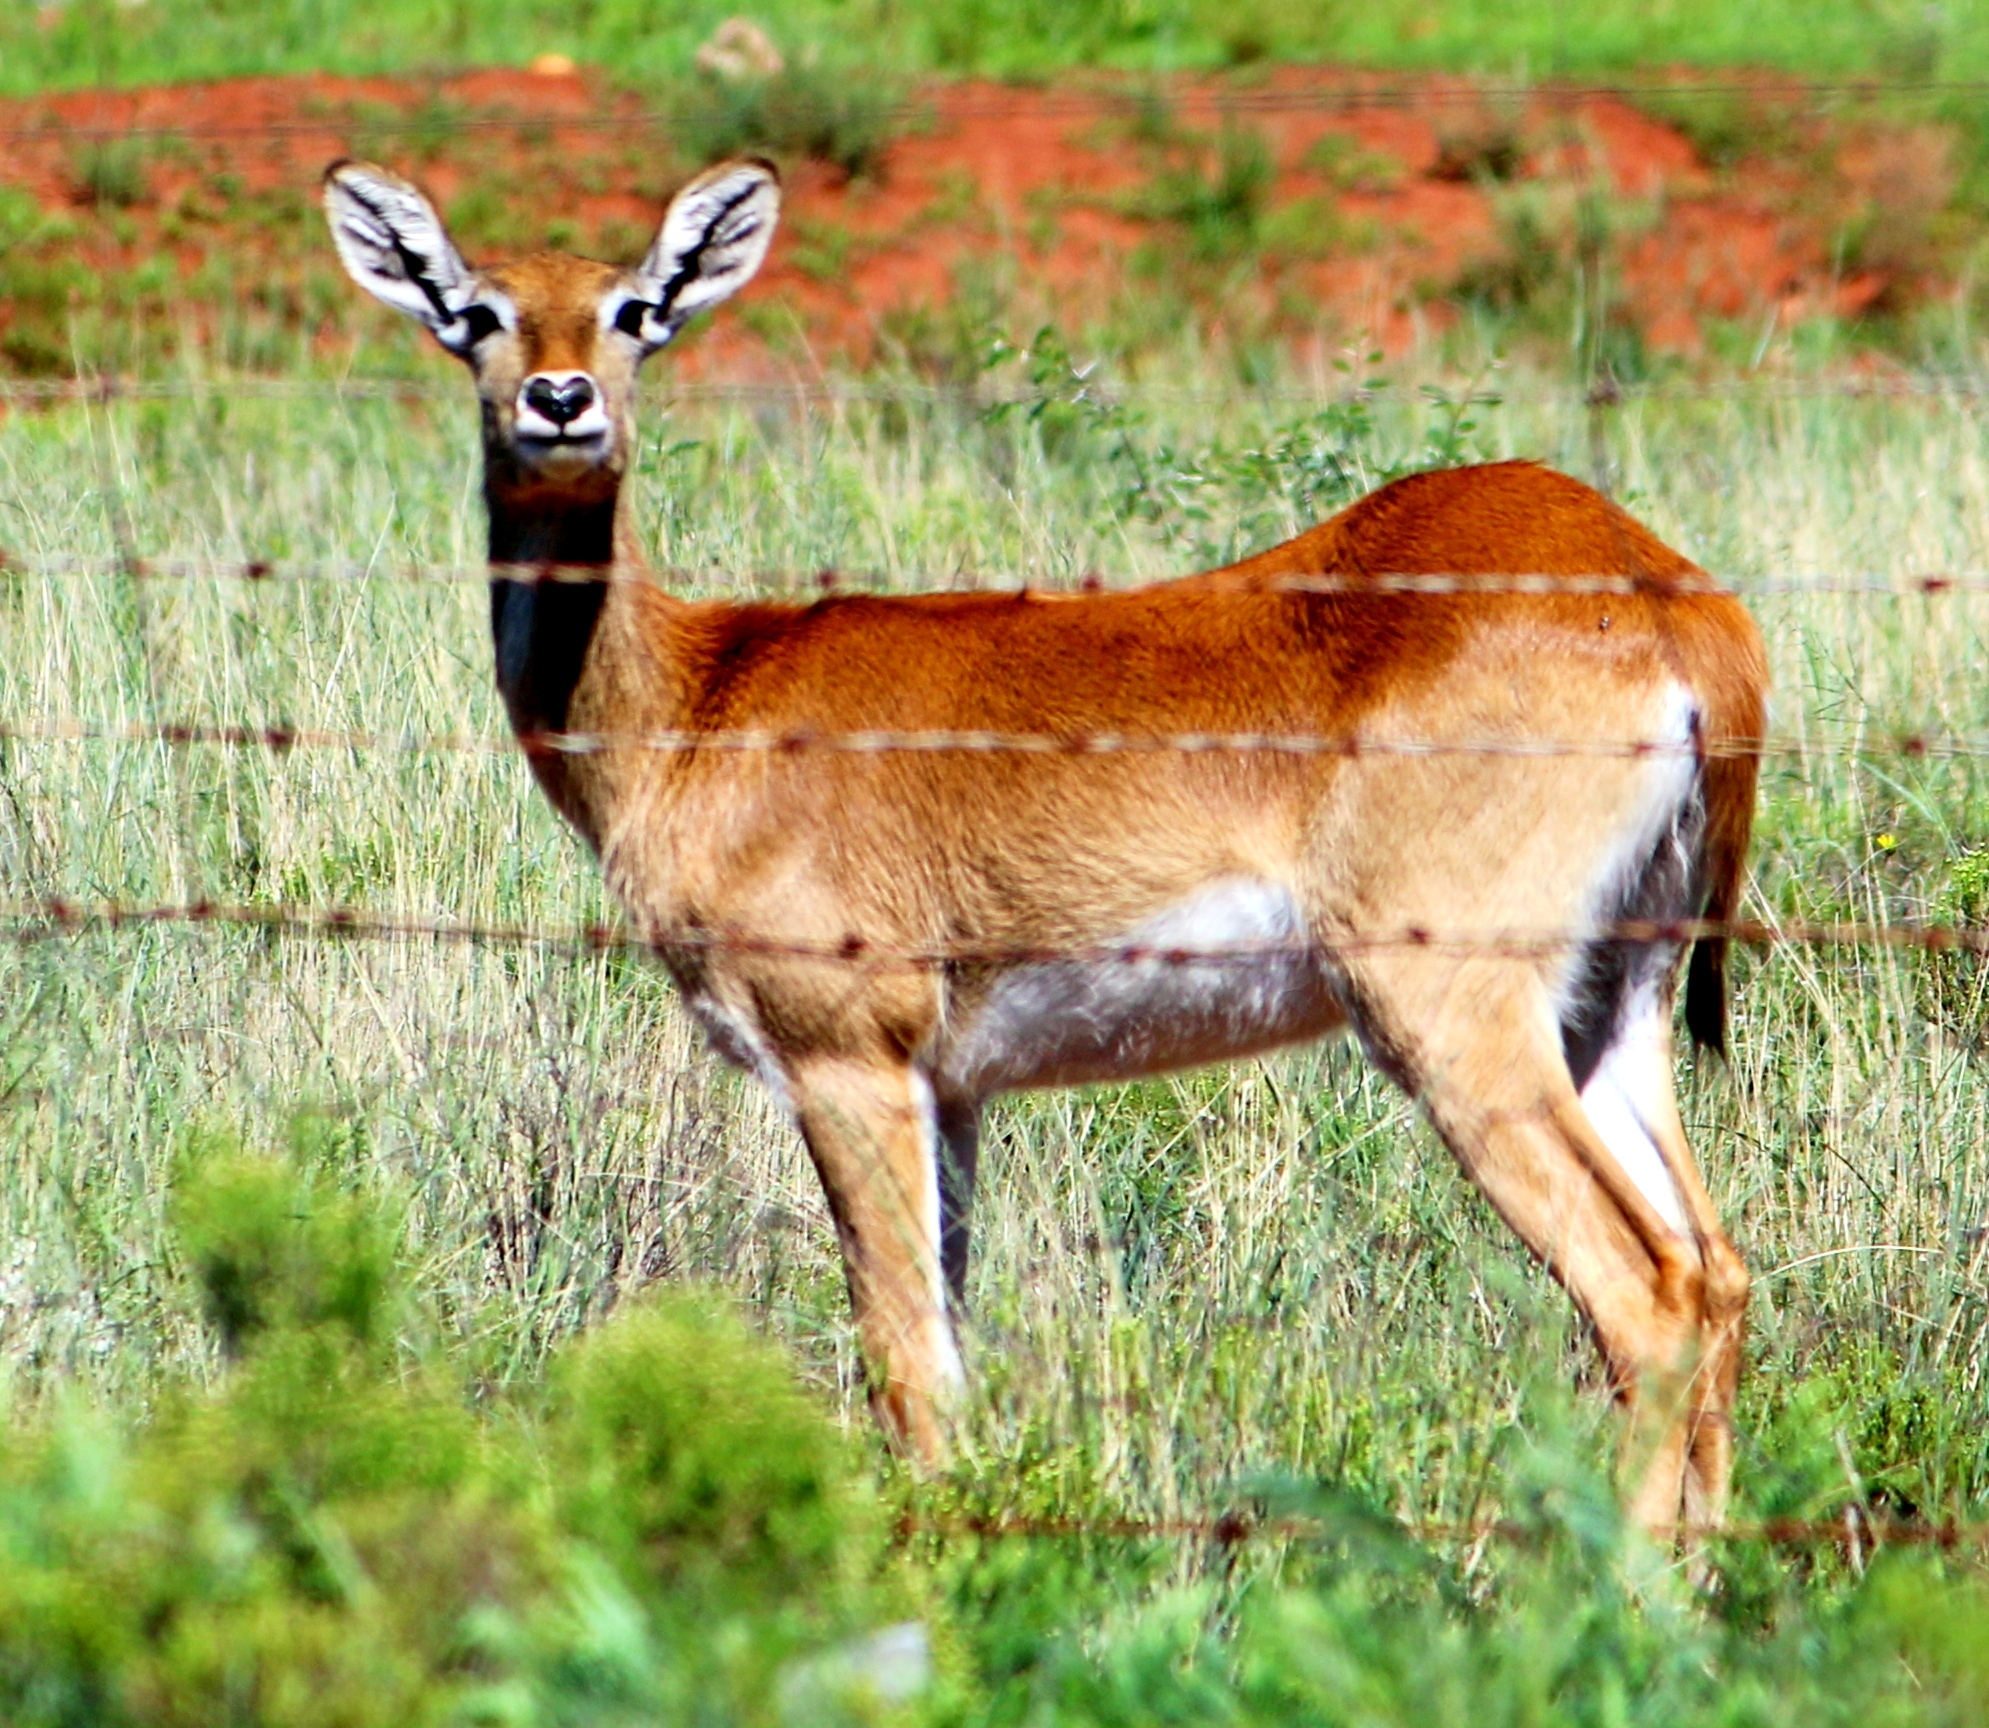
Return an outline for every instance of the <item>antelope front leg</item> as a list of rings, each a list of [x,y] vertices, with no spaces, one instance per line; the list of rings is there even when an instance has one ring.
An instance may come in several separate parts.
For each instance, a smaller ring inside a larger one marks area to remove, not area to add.
[[[789,1082],[801,1128],[826,1194],[840,1240],[854,1314],[867,1361],[873,1406],[892,1444],[924,1466],[943,1465],[948,1453],[945,1415],[957,1399],[963,1377],[946,1303],[941,1266],[938,1149],[932,1091],[921,1074],[902,1063],[815,1057],[790,1065]]]

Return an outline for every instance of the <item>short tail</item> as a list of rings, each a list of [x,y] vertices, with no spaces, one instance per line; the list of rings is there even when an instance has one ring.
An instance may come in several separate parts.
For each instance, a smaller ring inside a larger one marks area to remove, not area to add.
[[[1726,1053],[1726,986],[1725,982],[1726,938],[1708,936],[1696,942],[1688,966],[1685,999],[1686,1024],[1695,1045],[1723,1057]]]
[[[1706,817],[1702,861],[1705,901],[1703,916],[1710,923],[1725,925],[1737,915],[1743,886],[1746,852],[1752,825],[1758,765],[1755,755],[1714,757],[1703,765]],[[1688,966],[1685,996],[1685,1022],[1695,1045],[1724,1057],[1726,1053],[1726,962],[1729,939],[1723,934],[1710,934],[1696,942]]]

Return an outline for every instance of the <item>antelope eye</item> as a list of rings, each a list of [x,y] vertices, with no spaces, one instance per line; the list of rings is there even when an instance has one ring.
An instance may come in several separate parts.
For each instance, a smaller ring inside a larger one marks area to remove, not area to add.
[[[471,304],[461,315],[467,332],[464,345],[472,347],[502,328],[501,319],[491,307],[480,302]]]
[[[624,302],[618,310],[614,320],[615,328],[632,338],[640,339],[645,316],[654,309],[647,303],[633,298]]]

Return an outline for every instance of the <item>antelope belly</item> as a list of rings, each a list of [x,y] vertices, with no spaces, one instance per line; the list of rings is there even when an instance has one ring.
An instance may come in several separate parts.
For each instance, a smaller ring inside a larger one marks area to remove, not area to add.
[[[1232,1058],[1323,1035],[1345,1023],[1328,970],[1311,953],[1283,952],[1225,959],[1171,960],[1163,956],[1049,962],[1014,968],[1000,978],[947,1046],[938,1069],[946,1086],[967,1097],[1005,1090],[1133,1077]],[[1214,883],[1123,936],[1125,946],[1202,951],[1274,946],[1295,950],[1306,941],[1299,908],[1288,891],[1274,882],[1240,878]]]

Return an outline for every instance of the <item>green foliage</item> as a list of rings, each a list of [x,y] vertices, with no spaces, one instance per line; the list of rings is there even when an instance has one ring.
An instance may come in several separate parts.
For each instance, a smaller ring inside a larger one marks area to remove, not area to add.
[[[1426,385],[1421,392],[1430,409],[1418,441],[1406,442],[1374,413],[1373,396],[1387,385],[1379,377],[1356,382],[1351,360],[1336,361],[1346,392],[1326,408],[1281,424],[1262,438],[1233,444],[1223,439],[1189,444],[1157,431],[1146,417],[1098,387],[1095,363],[1079,366],[1056,328],[1044,327],[1024,350],[997,334],[984,353],[990,370],[1018,360],[1032,392],[1025,400],[999,403],[986,414],[990,422],[1028,425],[1045,452],[1060,460],[1107,465],[1117,484],[1111,505],[1122,520],[1146,523],[1189,556],[1207,562],[1226,562],[1322,519],[1368,491],[1404,474],[1484,459],[1475,412],[1499,400],[1481,388],[1482,375],[1457,392]]]
[[[289,1167],[196,1139],[185,1154],[184,1175],[174,1199],[178,1241],[201,1290],[205,1312],[232,1356],[264,1332],[336,1331],[358,1347],[377,1346],[392,1334],[393,1254],[392,1235],[375,1200],[333,1193]]]
[[[874,172],[888,144],[907,127],[909,116],[903,93],[874,68],[804,59],[768,76],[699,78],[674,105],[679,149],[701,163],[741,154],[766,154],[789,161],[808,159],[827,163],[849,178]]]
[[[96,139],[81,147],[71,168],[78,191],[95,205],[122,208],[147,202],[151,192],[144,141],[127,138]]]
[[[648,1721],[693,1701],[702,1721],[762,1720],[807,1675],[810,1652],[835,1651],[881,1607],[873,1526],[835,1433],[795,1387],[778,1354],[711,1306],[680,1301],[638,1310],[586,1338],[557,1373],[559,1393],[537,1410],[515,1405],[479,1412],[442,1366],[397,1363],[381,1326],[405,1295],[393,1270],[394,1216],[371,1197],[336,1193],[297,1167],[210,1144],[196,1149],[175,1208],[182,1252],[234,1357],[215,1388],[176,1387],[142,1425],[73,1402],[13,1430],[0,1450],[0,1716],[16,1727]],[[815,1690],[827,1720],[872,1685],[863,1661],[846,1655]]]
[[[681,1586],[688,1580],[773,1592],[804,1590],[814,1581],[847,1581],[860,1571],[862,1556],[851,1544],[865,1512],[853,1489],[842,1444],[792,1382],[782,1359],[716,1308],[683,1298],[668,1307],[635,1314],[572,1347],[556,1384],[557,1452],[551,1464],[564,1513],[570,1524],[637,1574]]]
[[[1221,129],[1211,151],[1197,146],[1174,150],[1170,160],[1129,203],[1133,213],[1144,218],[1176,224],[1183,229],[1190,257],[1208,264],[1233,260],[1253,250],[1260,240],[1275,168],[1261,132],[1234,123]]]
[[[70,357],[64,328],[72,295],[86,285],[86,272],[62,246],[73,225],[43,210],[30,191],[10,185],[0,187],[0,299],[11,313],[0,333],[0,357],[11,369],[34,376],[62,371]]]
[[[1922,999],[1928,1012],[1951,1028],[1971,1049],[1982,1050],[1989,1039],[1989,971],[1982,955],[1964,950],[1929,954],[1920,973]],[[1932,920],[1975,933],[1989,926],[1989,848],[1980,847],[1965,852],[1950,863],[1944,880],[1927,908]]]
[[[752,13],[781,42],[834,41],[893,67],[1014,76],[1076,65],[1153,69],[1237,67],[1277,58],[1336,59],[1368,64],[1587,75],[1639,66],[1767,67],[1826,75],[1969,79],[1989,64],[1989,39],[1977,10],[1826,1],[1794,11],[1774,0],[1690,0],[1658,9],[1634,0],[1599,0],[1576,16],[1556,7],[1473,0],[1413,13],[1397,7],[1322,6],[1297,0],[940,0],[909,13],[882,0],[773,0]],[[347,0],[274,0],[251,6],[236,0],[155,0],[136,8],[110,0],[75,0],[53,9],[18,0],[0,13],[0,80],[9,90],[214,77],[279,70],[403,71],[410,66],[524,61],[544,50],[564,51],[638,78],[676,75],[729,9],[722,5],[662,5],[659,0],[600,0],[581,9],[547,0],[490,0],[484,5],[407,0],[360,8]]]

